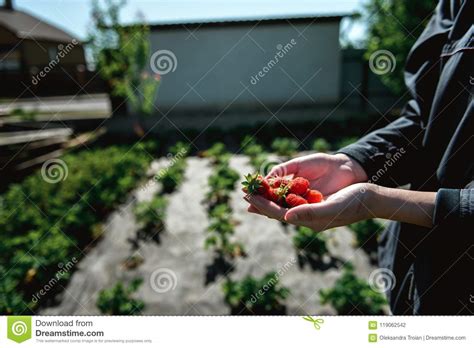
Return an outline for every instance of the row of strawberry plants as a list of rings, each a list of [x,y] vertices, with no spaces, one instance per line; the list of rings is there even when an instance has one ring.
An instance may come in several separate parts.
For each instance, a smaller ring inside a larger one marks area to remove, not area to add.
[[[248,275],[239,280],[233,280],[227,275],[222,287],[225,302],[230,306],[231,314],[238,315],[253,315],[284,314],[286,310],[284,303],[290,292],[288,288],[279,285],[279,278],[276,272],[268,272],[263,277],[259,278]],[[260,168],[265,166],[268,161],[268,153],[265,152],[263,147],[257,143],[253,137],[247,135],[241,143],[241,148],[243,153],[248,156],[250,164],[255,168]],[[229,209],[227,204],[222,209]]]
[[[169,148],[168,157],[169,161],[152,179],[161,184],[161,189],[155,194],[151,200],[137,203],[134,209],[135,218],[140,226],[140,231],[142,238],[150,238],[156,241],[159,240],[159,233],[164,230],[164,225],[165,213],[167,205],[167,199],[166,194],[172,194],[183,181],[186,167],[186,158],[189,152],[189,145],[179,142]]]
[[[255,169],[260,168],[263,162],[267,161],[268,154],[265,150],[265,147],[257,143],[254,136],[246,136],[241,143],[242,152],[250,158],[250,162]],[[270,145],[272,152],[283,158],[289,158],[294,156],[301,150],[301,144],[296,138],[275,138]],[[329,152],[331,149],[331,144],[323,138],[316,138],[313,143],[311,149],[317,152]],[[349,142],[354,142],[353,138],[342,140],[341,145],[345,145]]]
[[[72,260],[79,260],[101,233],[100,221],[122,201],[127,193],[137,185],[139,181],[145,177],[150,158],[148,153],[153,151],[154,144],[135,144],[131,148],[116,146],[67,154],[58,161],[62,167],[53,170],[62,170],[59,180],[48,180],[46,172],[39,170],[18,184],[14,184],[1,196],[0,227],[3,241],[0,245],[0,313],[8,314],[31,313],[41,305],[50,302],[61,288],[58,284],[65,283],[73,270],[68,268],[68,272],[60,272],[61,266]]]
[[[202,155],[210,159],[214,170],[213,174],[209,177],[208,182],[210,189],[206,196],[206,201],[208,205],[208,214],[210,222],[207,231],[208,235],[205,241],[205,249],[212,249],[216,253],[216,258],[227,260],[232,259],[235,257],[245,255],[243,245],[232,238],[234,234],[234,229],[236,222],[232,217],[232,210],[230,206],[230,195],[240,177],[239,173],[230,167],[230,155],[222,143],[215,143],[211,148],[203,152]]]
[[[133,241],[134,249],[139,249],[139,242],[159,242],[161,234],[165,231],[165,224],[166,210],[168,202],[167,195],[172,193],[177,189],[184,179],[184,174],[186,167],[186,158],[189,152],[189,145],[178,141],[174,146],[170,147],[168,155],[169,163],[156,174],[153,179],[161,184],[161,189],[155,193],[151,200],[137,203],[134,208],[135,217],[138,224],[137,239]],[[135,294],[143,282],[143,278],[135,278],[127,285],[120,281],[110,288],[107,288],[100,291],[96,305],[102,314],[115,315],[138,315],[145,307],[145,303],[141,300],[136,298]],[[126,269],[136,269],[144,262],[139,253],[134,252],[124,263]]]

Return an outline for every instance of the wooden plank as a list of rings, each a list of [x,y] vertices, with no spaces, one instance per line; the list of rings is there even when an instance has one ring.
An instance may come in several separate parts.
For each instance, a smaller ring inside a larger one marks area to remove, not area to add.
[[[0,133],[0,146],[11,145],[32,142],[49,138],[59,136],[68,136],[72,135],[73,131],[69,128],[56,128],[58,129],[38,130],[29,131],[11,132],[6,132]]]

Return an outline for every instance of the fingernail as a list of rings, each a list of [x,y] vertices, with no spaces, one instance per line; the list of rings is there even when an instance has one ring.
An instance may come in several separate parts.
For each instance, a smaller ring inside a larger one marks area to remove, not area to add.
[[[291,212],[290,211],[285,214],[284,219],[289,222],[293,222],[298,221],[299,218],[297,213]]]

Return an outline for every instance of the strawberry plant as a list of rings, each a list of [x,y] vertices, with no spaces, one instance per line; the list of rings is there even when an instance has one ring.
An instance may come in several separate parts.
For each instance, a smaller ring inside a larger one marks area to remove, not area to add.
[[[185,157],[189,154],[190,150],[190,145],[184,142],[179,141],[168,149],[169,153],[173,156],[180,156],[178,157],[183,158]]]
[[[120,282],[111,288],[100,291],[96,305],[102,314],[111,315],[138,315],[143,310],[145,306],[143,301],[133,298],[133,294],[138,290],[143,281],[142,279],[135,279],[127,286]]]
[[[227,150],[225,144],[219,142],[212,144],[214,145],[210,148],[202,152],[201,151],[201,156],[207,158],[211,159],[212,164],[228,164],[229,158],[230,160],[230,155]]]
[[[339,149],[352,144],[358,141],[360,139],[357,137],[346,137],[344,138],[338,142],[337,147]]]
[[[256,142],[255,138],[250,136],[246,136],[243,140],[241,144],[242,152],[249,157],[249,163],[255,170],[259,170],[265,163],[268,163],[268,155],[265,151],[263,147]]]
[[[209,177],[208,182],[210,189],[206,196],[206,200],[210,208],[218,204],[227,203],[229,199],[230,192],[234,190],[236,182],[237,182],[240,176],[238,172],[231,168],[227,165],[223,164],[220,164],[215,167],[214,173]]]
[[[320,233],[318,233],[307,227],[301,226],[296,227],[296,233],[293,238],[293,244],[298,250],[300,254],[309,258],[314,258],[321,259],[323,255],[328,254],[327,244],[327,237]]]
[[[162,184],[162,193],[170,193],[174,192],[184,179],[184,175],[186,164],[184,160],[180,160],[175,163],[167,168],[166,168],[159,172],[158,177],[158,181]]]
[[[254,137],[250,136],[246,136],[242,141],[241,143],[242,153],[250,157],[255,157],[265,152],[263,146],[259,145],[256,141]]]
[[[374,219],[367,219],[369,220],[360,221],[349,225],[349,228],[352,229],[356,237],[357,246],[361,248],[366,251],[369,255],[372,261],[375,262],[377,257],[378,238],[384,228],[384,225]]]
[[[142,202],[136,205],[134,209],[135,216],[140,226],[140,230],[147,236],[149,236],[156,241],[158,234],[164,230],[164,226],[165,212],[167,205],[167,201],[165,197],[161,196],[156,196],[150,201]]]
[[[364,280],[357,277],[354,273],[354,267],[349,263],[345,265],[342,276],[336,282],[333,288],[320,290],[321,304],[329,304],[341,315],[353,315],[357,314],[366,315],[379,315],[383,314],[383,308],[386,304],[386,298],[380,293],[371,288],[369,284]]]
[[[228,278],[223,285],[224,299],[231,309],[231,314],[239,314],[246,315],[253,314],[260,315],[285,314],[285,307],[283,302],[288,296],[290,292],[286,287],[282,287],[278,285],[279,279],[276,272],[271,272],[260,278],[256,278],[249,276],[239,281],[234,281]]]
[[[291,138],[277,138],[272,142],[271,147],[272,149],[277,155],[285,157],[290,157],[296,154],[298,150],[299,146],[299,142],[295,139]]]
[[[323,138],[319,138],[315,140],[312,145],[312,149],[317,152],[329,152],[330,150],[330,144]]]
[[[171,193],[175,191],[177,187],[181,184],[184,179],[185,172],[186,166],[186,162],[185,158],[189,152],[189,145],[182,142],[179,142],[169,148],[169,153],[172,157],[169,166],[160,170],[156,177],[161,184],[163,193]]]

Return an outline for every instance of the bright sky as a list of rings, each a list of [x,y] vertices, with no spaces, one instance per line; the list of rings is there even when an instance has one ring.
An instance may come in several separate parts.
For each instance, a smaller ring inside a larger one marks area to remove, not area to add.
[[[251,17],[276,17],[288,15],[324,14],[347,13],[360,9],[363,0],[128,0],[127,6],[122,13],[122,19],[127,23],[132,22],[137,18],[137,14],[141,12],[149,23],[197,20],[202,19],[213,19]],[[87,34],[87,28],[90,23],[91,0],[13,0],[15,7],[32,13],[68,31],[81,39],[85,38]],[[359,26],[354,26],[350,34],[350,38],[359,39],[363,34],[363,28]]]

